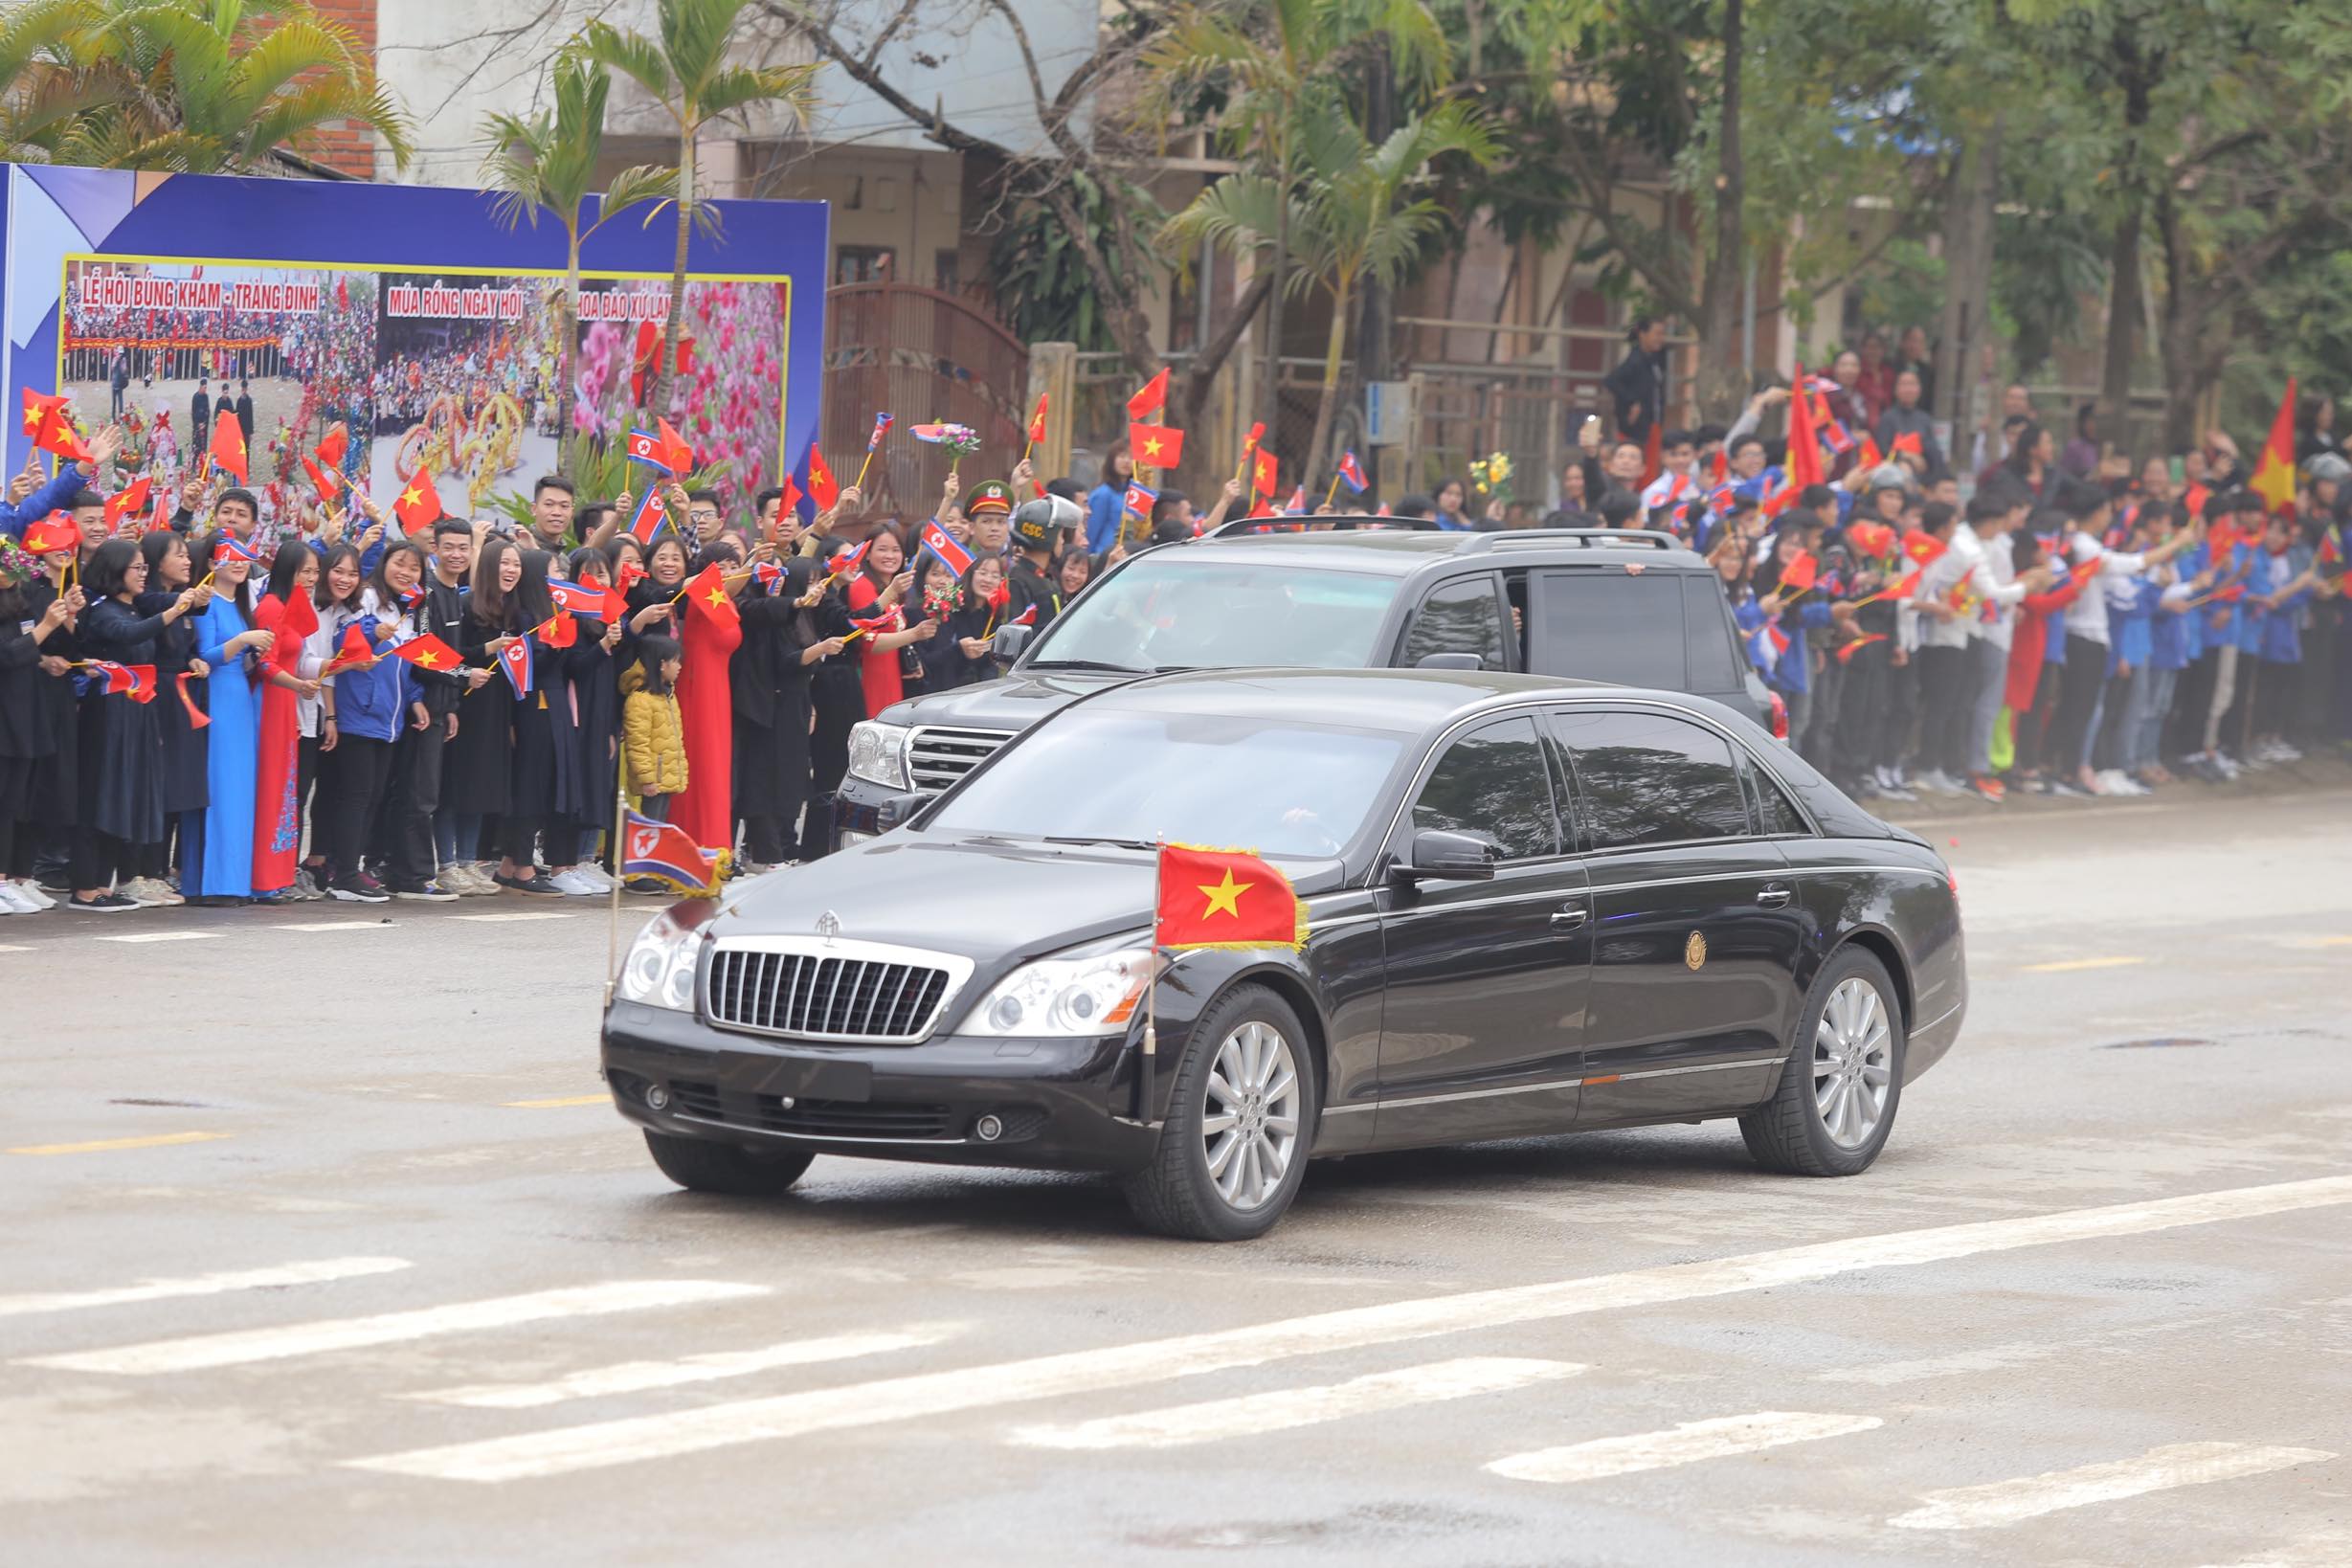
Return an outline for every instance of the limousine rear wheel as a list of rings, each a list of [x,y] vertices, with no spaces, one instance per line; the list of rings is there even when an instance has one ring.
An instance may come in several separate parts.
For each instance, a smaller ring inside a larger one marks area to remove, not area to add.
[[[1833,955],[1810,989],[1775,1097],[1740,1118],[1740,1128],[1751,1154],[1765,1169],[1810,1176],[1857,1175],[1873,1163],[1891,1131],[1899,1101],[1905,1039],[1895,990],[1879,959],[1860,948],[1848,947]]]
[[[667,1134],[647,1130],[643,1134],[654,1162],[667,1178],[690,1191],[747,1197],[773,1196],[789,1189],[814,1161],[814,1152],[787,1148],[762,1155],[735,1145],[710,1140]]]
[[[1288,1003],[1265,987],[1244,984],[1221,997],[1198,1021],[1173,1081],[1171,1106],[1153,1162],[1123,1184],[1131,1206],[1144,1226],[1163,1234],[1198,1240],[1238,1241],[1264,1235],[1279,1219],[1298,1191],[1310,1148],[1317,1110],[1317,1085],[1301,1022]]]

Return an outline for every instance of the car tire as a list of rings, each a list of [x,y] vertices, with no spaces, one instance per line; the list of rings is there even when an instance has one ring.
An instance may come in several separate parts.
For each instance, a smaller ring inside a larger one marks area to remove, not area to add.
[[[1899,1104],[1906,1039],[1896,992],[1883,965],[1870,952],[1849,946],[1833,954],[1808,992],[1774,1097],[1740,1117],[1739,1126],[1750,1154],[1766,1170],[1796,1175],[1836,1177],[1860,1174],[1873,1163],[1891,1131]]]
[[[651,1157],[665,1176],[689,1191],[744,1197],[774,1196],[788,1190],[809,1167],[815,1156],[811,1151],[784,1149],[771,1154],[760,1154],[728,1143],[647,1131],[643,1133]]]
[[[1272,1228],[1296,1196],[1311,1148],[1319,1107],[1319,1085],[1301,1020],[1291,1005],[1264,986],[1243,985],[1219,997],[1198,1021],[1174,1077],[1169,1112],[1151,1163],[1121,1185],[1141,1225],[1164,1236],[1228,1243],[1258,1238]],[[1278,1157],[1282,1172],[1268,1184],[1261,1179],[1269,1157]],[[1246,1081],[1250,1063],[1260,1064],[1263,1075],[1254,1086]],[[1234,1083],[1219,1068],[1238,1065],[1243,1082]],[[1287,1145],[1282,1142],[1284,1122],[1289,1123]]]

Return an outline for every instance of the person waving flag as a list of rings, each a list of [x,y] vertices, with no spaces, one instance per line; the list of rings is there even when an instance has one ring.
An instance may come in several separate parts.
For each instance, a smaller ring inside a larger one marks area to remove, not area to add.
[[[1352,450],[1342,454],[1338,466],[1338,475],[1341,481],[1348,485],[1353,493],[1360,495],[1368,491],[1369,482],[1356,456]]]
[[[518,699],[528,696],[533,689],[533,667],[528,638],[515,636],[497,654],[497,661]]]
[[[938,559],[960,580],[970,572],[974,560],[972,553],[934,521],[926,522],[920,533],[920,553],[928,553]]]
[[[662,442],[657,436],[639,429],[632,428],[626,439],[626,456],[628,460],[647,465],[665,475],[676,476],[664,454]]]
[[[394,501],[394,516],[405,530],[413,534],[429,529],[442,516],[442,506],[430,468],[420,466]]]

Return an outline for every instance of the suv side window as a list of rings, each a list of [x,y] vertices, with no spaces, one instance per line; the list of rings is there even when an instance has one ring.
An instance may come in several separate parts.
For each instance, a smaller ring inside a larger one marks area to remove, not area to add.
[[[1741,683],[1734,660],[1724,596],[1716,577],[1686,573],[1683,577],[1688,645],[1690,691],[1713,693],[1736,690]]]
[[[1539,571],[1534,574],[1534,605],[1530,631],[1531,670],[1536,674],[1687,690],[1683,592],[1679,580],[1688,573],[1655,571],[1635,574],[1613,565],[1597,569]]]
[[[1433,589],[1416,610],[1399,660],[1400,667],[1415,669],[1425,656],[1449,653],[1476,655],[1485,670],[1512,669],[1494,582],[1490,574],[1482,574],[1442,582]]]
[[[1487,726],[1454,740],[1423,782],[1412,813],[1412,829],[1455,831],[1478,837],[1497,846],[1507,861],[1550,856],[1558,852],[1557,820],[1546,761],[1534,720],[1519,716]]]
[[[1557,711],[1551,717],[1556,734],[1570,752],[1595,850],[1742,837],[1751,831],[1747,802],[1730,746],[1721,736],[1694,723],[1664,713],[1621,711]]]

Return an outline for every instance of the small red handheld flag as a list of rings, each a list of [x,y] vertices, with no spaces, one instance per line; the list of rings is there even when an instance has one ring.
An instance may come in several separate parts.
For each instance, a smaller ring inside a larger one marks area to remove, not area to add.
[[[1131,419],[1139,420],[1147,414],[1159,411],[1165,407],[1171,371],[1164,368],[1128,400],[1127,406]]]
[[[577,638],[576,617],[568,612],[559,610],[537,630],[543,644],[550,648],[568,648],[575,645]]]
[[[407,485],[396,498],[393,509],[395,517],[406,530],[415,532],[431,526],[442,514],[442,506],[430,467],[419,467]]]
[[[330,675],[348,669],[367,669],[374,664],[376,657],[370,642],[357,622],[353,622],[347,629],[335,654],[325,667],[324,674]]]
[[[69,514],[59,511],[32,524],[26,529],[22,543],[28,552],[36,556],[78,549],[79,533]]]
[[[1886,634],[1868,634],[1857,638],[1837,650],[1836,657],[1841,663],[1849,662],[1856,652],[1871,644],[1887,640]]]
[[[233,407],[221,409],[216,416],[208,453],[211,461],[235,478],[240,484],[249,482],[248,454],[243,429]]]
[[[392,650],[395,658],[425,670],[453,670],[459,662],[459,655],[442,639],[430,632],[411,638]]]
[[[152,476],[143,475],[130,485],[106,499],[104,504],[104,519],[110,533],[116,531],[123,516],[131,512],[143,509],[146,504],[153,487]]]
[[[279,630],[281,636],[304,639],[317,632],[320,625],[314,601],[309,594],[295,592],[285,605]]]
[[[328,431],[315,450],[315,455],[323,465],[335,468],[340,467],[347,451],[349,438],[347,429],[343,421],[338,420],[331,424]]]
[[[1818,562],[1810,552],[1802,552],[1784,567],[1780,579],[1779,590],[1784,594],[1801,593],[1813,587],[1818,579]]]
[[[820,512],[833,511],[839,504],[840,487],[834,475],[826,464],[818,448],[812,442],[808,461],[809,479],[808,493]]]
[[[693,457],[690,443],[663,417],[656,420],[661,438],[661,456],[662,463],[678,481],[683,482],[693,468]]]
[[[37,441],[53,414],[58,414],[70,400],[66,396],[40,393],[27,386],[21,392],[23,403],[23,433]]]
[[[1252,854],[1161,844],[1158,855],[1154,944],[1176,949],[1272,947],[1298,948],[1306,938],[1305,911],[1287,878]]]
[[[714,560],[688,582],[683,596],[691,613],[705,616],[718,624],[734,625],[740,621],[740,610],[726,589],[722,565]]]
[[[1255,451],[1253,458],[1254,471],[1253,494],[1271,498],[1278,484],[1279,459],[1274,453],[1262,447]]]
[[[2296,491],[2296,380],[2290,375],[2271,431],[2248,486],[2261,496],[2270,512],[2292,511]]]
[[[1182,430],[1162,426],[1131,424],[1129,440],[1136,466],[1156,468],[1173,467],[1181,461],[1185,434]]]
[[[1027,429],[1027,439],[1032,444],[1044,441],[1049,393],[1042,392]]]

